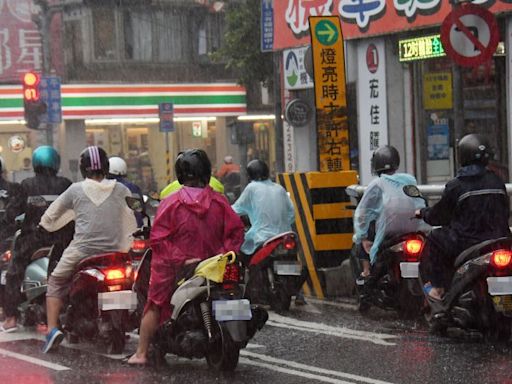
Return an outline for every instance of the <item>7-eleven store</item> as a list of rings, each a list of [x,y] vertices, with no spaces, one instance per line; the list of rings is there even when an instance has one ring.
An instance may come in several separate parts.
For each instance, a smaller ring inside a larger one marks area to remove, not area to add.
[[[171,163],[179,150],[198,146],[206,150],[214,166],[219,166],[227,153],[237,155],[238,148],[231,146],[229,130],[226,123],[246,113],[246,90],[236,84],[213,84],[158,85],[140,84],[126,85],[86,84],[80,85],[68,84],[62,86],[62,98],[63,122],[54,133],[54,142],[62,157],[61,173],[75,180],[79,179],[77,156],[86,145],[100,145],[111,155],[119,155],[127,160],[130,179],[139,184],[145,192],[159,190],[168,182],[167,170],[165,134],[159,131],[158,104],[164,102],[174,103],[175,132],[168,133]],[[45,135],[28,129],[24,126],[22,92],[20,85],[0,86],[0,151],[13,178],[18,180],[27,174],[26,167],[33,149],[45,142]],[[24,149],[19,144],[19,136],[24,143]]]

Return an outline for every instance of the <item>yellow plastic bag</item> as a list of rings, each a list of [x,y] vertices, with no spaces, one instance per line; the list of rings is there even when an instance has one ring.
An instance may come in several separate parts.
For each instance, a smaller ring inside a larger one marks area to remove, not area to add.
[[[209,280],[219,283],[223,282],[224,273],[225,271],[226,265],[234,263],[236,259],[236,254],[231,251],[227,253],[214,256],[203,261],[197,266],[195,271],[195,275],[204,277]]]

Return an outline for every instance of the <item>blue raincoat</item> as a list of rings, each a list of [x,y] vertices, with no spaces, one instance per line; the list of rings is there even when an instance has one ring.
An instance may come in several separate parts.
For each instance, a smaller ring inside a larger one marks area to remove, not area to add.
[[[244,242],[241,248],[242,252],[248,255],[252,255],[258,247],[270,238],[284,232],[291,231],[291,226],[295,219],[295,212],[293,204],[285,189],[281,186],[268,179],[263,181],[253,181],[249,183],[233,206],[233,210],[239,215],[247,215],[251,223],[251,228],[246,232]]]
[[[370,183],[365,191],[361,200],[356,209],[354,216],[354,242],[359,245],[367,236],[368,230],[371,222],[375,220],[375,238],[370,251],[370,260],[371,264],[375,263],[380,244],[386,237],[395,235],[428,230],[428,225],[425,224],[423,220],[413,218],[416,209],[425,207],[424,199],[408,197],[403,191],[403,186],[408,185],[416,185],[417,182],[414,176],[403,173],[396,173],[391,175],[383,174],[379,177]]]

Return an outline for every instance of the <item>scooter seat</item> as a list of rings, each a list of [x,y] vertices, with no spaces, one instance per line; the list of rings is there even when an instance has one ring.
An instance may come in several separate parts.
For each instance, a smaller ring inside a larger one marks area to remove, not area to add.
[[[50,254],[52,247],[44,247],[36,250],[33,254],[31,258],[31,261],[34,261],[44,257],[46,257]]]
[[[503,238],[492,239],[476,244],[461,252],[455,261],[454,267],[458,268],[466,262],[479,256],[484,253],[482,251],[487,248],[490,250],[495,249],[501,244],[508,247],[512,246],[512,237],[501,237]]]
[[[79,262],[76,268],[77,271],[85,269],[91,266],[105,266],[118,265],[118,264],[130,261],[132,259],[128,253],[114,252],[91,256],[85,258]]]

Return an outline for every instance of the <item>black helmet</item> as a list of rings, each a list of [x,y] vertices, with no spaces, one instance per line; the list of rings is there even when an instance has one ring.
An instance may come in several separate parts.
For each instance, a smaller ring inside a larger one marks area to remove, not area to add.
[[[488,141],[483,135],[477,134],[467,134],[458,142],[458,158],[460,166],[465,166],[471,164],[478,164],[487,165],[489,160],[493,158],[493,154]]]
[[[381,173],[393,172],[397,170],[400,164],[400,157],[398,152],[396,148],[387,144],[386,146],[381,147],[374,151],[371,161],[372,174],[381,175]]]
[[[205,151],[201,149],[190,149],[179,154],[175,163],[175,172],[179,183],[184,184],[188,181],[200,181],[204,186],[208,185],[211,175],[211,163]]]
[[[107,176],[109,169],[109,162],[107,154],[103,149],[97,146],[89,146],[82,151],[80,155],[79,164],[80,170],[83,178],[97,176]]]
[[[258,181],[265,180],[269,178],[269,170],[268,166],[263,160],[256,159],[249,162],[247,166],[247,173],[250,181]]]

